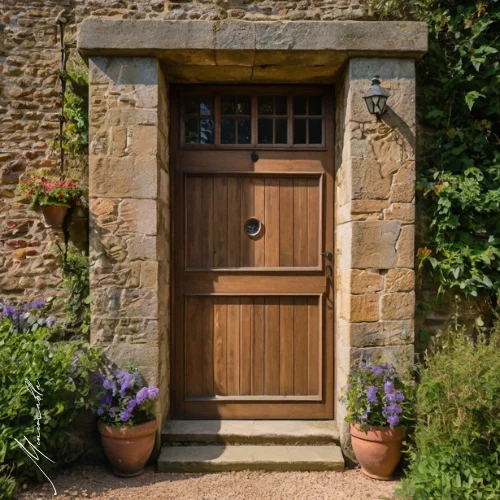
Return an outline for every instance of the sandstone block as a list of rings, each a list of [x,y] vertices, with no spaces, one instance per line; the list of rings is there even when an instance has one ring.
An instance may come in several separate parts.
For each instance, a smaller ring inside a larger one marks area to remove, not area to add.
[[[395,221],[362,221],[357,222],[352,222],[352,239],[350,243],[352,247],[352,267],[360,269],[374,268],[377,269],[389,269],[395,266],[397,261],[396,246],[401,227],[399,222]]]
[[[414,365],[414,349],[413,345],[403,345],[399,346],[370,347],[360,348],[351,348],[351,360],[354,365],[361,363],[362,361],[369,362],[372,364],[379,364],[388,363],[395,366],[396,370],[401,374],[407,372]]]
[[[396,267],[410,268],[414,268],[414,257],[415,235],[415,229],[413,225],[403,225],[396,245],[397,256],[397,260]]]
[[[386,320],[413,319],[415,312],[415,295],[413,292],[401,293],[395,293],[383,294],[381,298],[381,319]]]
[[[145,199],[125,199],[120,203],[118,212],[120,220],[128,231],[146,235],[155,235],[157,231],[157,206],[156,201]]]
[[[415,272],[411,269],[392,269],[388,271],[385,277],[385,285],[384,290],[387,292],[402,292],[413,291],[415,287]]]
[[[350,342],[352,346],[357,347],[382,346],[410,344],[414,342],[414,320],[399,320],[397,321],[382,321],[366,323],[354,323],[349,325],[350,333]]]
[[[391,183],[391,179],[390,175],[384,176],[381,169],[382,165],[375,158],[371,157],[362,158],[351,157],[349,166],[345,167],[350,169],[352,198],[359,200],[388,200],[390,197]],[[363,138],[362,144],[369,149],[369,143]],[[353,141],[361,142],[356,139],[351,139],[351,149]],[[370,154],[369,151],[365,154]]]
[[[156,250],[157,240],[155,236],[135,236],[127,239],[127,249],[130,260],[134,260],[139,259],[143,260],[152,259],[156,259]]]
[[[376,294],[369,294],[365,295],[351,295],[350,300],[350,315],[348,319],[353,323],[376,321],[379,319],[379,296]]]
[[[143,288],[149,288],[158,289],[159,285],[158,278],[158,261],[146,261],[141,264],[140,279],[140,286]]]
[[[351,270],[350,291],[353,294],[364,294],[376,292],[382,290],[383,286],[383,277],[378,272],[369,270],[362,270],[354,269]]]
[[[415,205],[412,203],[401,203],[392,203],[389,208],[384,210],[384,218],[387,220],[398,220],[404,222],[414,222],[415,218]]]
[[[158,140],[157,133],[158,135],[157,128],[153,126],[131,126],[127,128],[127,143],[126,154],[133,156],[156,156],[158,150],[157,147]]]

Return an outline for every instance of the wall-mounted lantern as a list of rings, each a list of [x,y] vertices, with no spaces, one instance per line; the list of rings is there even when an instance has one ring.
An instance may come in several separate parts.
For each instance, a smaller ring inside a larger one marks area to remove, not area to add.
[[[386,102],[389,96],[389,95],[380,85],[380,77],[376,74],[372,80],[372,84],[370,88],[366,93],[363,98],[364,98],[370,114],[376,115],[378,120],[381,115],[385,113],[386,109]]]

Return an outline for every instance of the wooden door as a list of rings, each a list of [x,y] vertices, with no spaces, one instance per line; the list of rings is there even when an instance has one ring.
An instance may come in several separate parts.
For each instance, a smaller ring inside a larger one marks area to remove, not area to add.
[[[172,241],[173,275],[172,370],[173,414],[177,418],[271,419],[333,418],[333,283],[326,275],[333,265],[331,256],[323,257],[321,252],[333,252],[333,140],[333,96],[324,88],[280,87],[215,87],[202,89],[185,87],[172,90],[171,141],[173,237]]]

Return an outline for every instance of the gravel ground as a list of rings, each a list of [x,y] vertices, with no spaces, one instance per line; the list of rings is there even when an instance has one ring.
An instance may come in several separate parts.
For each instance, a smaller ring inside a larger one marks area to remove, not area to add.
[[[156,473],[150,468],[140,477],[128,479],[117,478],[109,471],[103,468],[94,466],[82,466],[69,473],[52,478],[60,499],[82,499],[87,498],[113,500],[143,500],[236,499],[240,500],[261,499],[285,500],[327,499],[332,500],[357,499],[361,500],[390,499],[394,490],[398,481],[385,482],[372,480],[363,476],[359,470],[350,470],[343,473],[335,472],[246,472],[199,474],[178,474]],[[18,498],[24,500],[37,500],[54,498],[53,491],[48,483],[23,492]]]

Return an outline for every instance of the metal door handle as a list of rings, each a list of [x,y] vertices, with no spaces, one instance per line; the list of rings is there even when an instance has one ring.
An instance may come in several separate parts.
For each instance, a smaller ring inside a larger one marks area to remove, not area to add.
[[[333,274],[333,271],[332,266],[328,265],[326,265],[325,268],[325,275],[328,279],[332,278]]]
[[[333,254],[330,252],[322,252],[320,255],[324,256],[326,259],[333,263]]]

